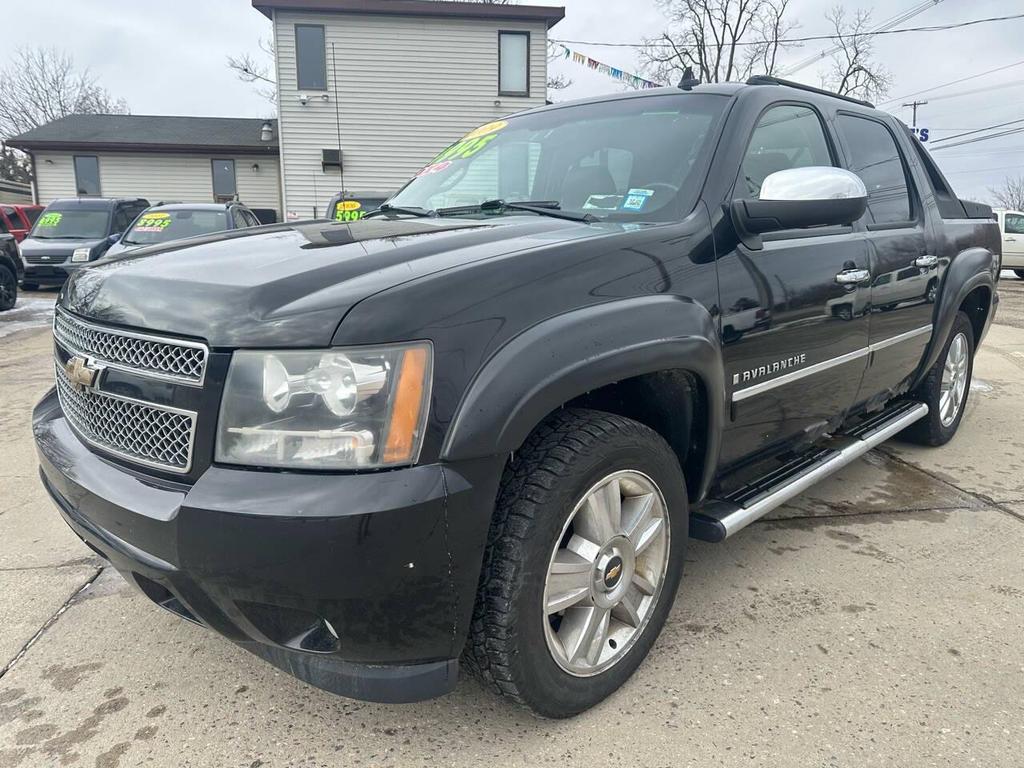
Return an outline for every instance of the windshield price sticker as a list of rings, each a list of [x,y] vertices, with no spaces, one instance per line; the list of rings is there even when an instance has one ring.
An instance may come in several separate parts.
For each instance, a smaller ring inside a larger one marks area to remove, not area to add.
[[[170,214],[163,212],[153,212],[155,213],[144,214],[140,219],[134,231],[140,233],[158,233],[163,231],[170,226],[171,222]]]
[[[451,165],[451,161],[444,161],[431,164],[423,168],[416,176],[420,177],[440,172],[446,169]]]
[[[500,131],[508,125],[507,121],[499,120],[482,126],[469,133],[457,142],[446,149],[433,159],[428,168],[441,164],[441,162],[468,159],[481,151],[498,136]]]
[[[336,204],[335,211],[335,220],[347,222],[356,221],[362,218],[365,214],[360,201],[354,200],[341,200]]]
[[[61,213],[52,212],[44,214],[40,218],[38,224],[40,228],[53,228],[58,226],[63,218]]]
[[[623,200],[623,195],[591,195],[587,200],[582,207],[583,210],[596,210],[613,211],[617,209]]]

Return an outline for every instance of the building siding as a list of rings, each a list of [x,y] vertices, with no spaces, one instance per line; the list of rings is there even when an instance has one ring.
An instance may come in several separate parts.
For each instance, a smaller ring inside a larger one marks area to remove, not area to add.
[[[353,194],[394,191],[446,146],[477,126],[521,110],[543,105],[546,99],[547,40],[545,23],[460,19],[409,18],[352,14],[274,11],[284,206],[294,216],[322,215],[331,196],[342,188],[341,176],[337,170],[322,171],[320,150],[338,147],[338,108],[346,190]],[[308,104],[301,105],[296,81],[294,24],[321,24],[325,27],[328,92],[308,91]],[[530,31],[530,97],[498,96],[498,30]],[[338,105],[335,101],[335,70],[337,74]],[[331,43],[335,45],[335,59],[332,63]]]
[[[36,183],[40,202],[44,205],[57,198],[76,197],[76,190],[73,160],[73,154],[96,154],[99,160],[101,194],[106,197],[142,197],[150,201],[173,200],[184,202],[213,202],[211,161],[214,157],[234,159],[239,200],[252,208],[271,208],[281,213],[279,162],[277,156],[266,156],[219,154],[213,155],[101,152],[36,152]],[[259,165],[258,172],[251,169],[254,163]]]

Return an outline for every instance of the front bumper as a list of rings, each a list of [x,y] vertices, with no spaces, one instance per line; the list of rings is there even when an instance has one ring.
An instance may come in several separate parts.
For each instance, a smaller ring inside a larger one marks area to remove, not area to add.
[[[43,482],[71,529],[151,600],[182,617],[208,627],[287,672],[315,686],[350,697],[381,702],[417,701],[446,693],[455,686],[459,657],[471,614],[488,523],[501,467],[492,459],[455,465],[428,465],[386,472],[342,475],[258,471],[212,466],[191,486],[156,481],[98,456],[78,440],[64,418],[53,390],[35,407],[33,426]]]
[[[26,263],[23,278],[25,282],[49,285],[59,285],[64,283],[69,276],[72,269],[69,265],[52,265],[46,264],[42,265],[30,263]]]

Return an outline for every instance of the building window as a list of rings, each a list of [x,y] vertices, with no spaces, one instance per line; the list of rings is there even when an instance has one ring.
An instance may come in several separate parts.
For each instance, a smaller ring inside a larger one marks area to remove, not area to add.
[[[499,31],[499,95],[508,96],[529,96],[529,50],[530,36],[529,32],[519,32]]]
[[[73,159],[76,181],[76,195],[81,196],[100,196],[100,184],[98,156],[80,156],[76,155]]]
[[[296,65],[297,69],[297,85],[299,90],[327,90],[326,77],[325,31],[323,26],[315,25],[295,24]]]
[[[235,162],[231,159],[212,159],[212,169],[214,200],[218,202],[228,202],[236,199],[237,193],[235,170]]]

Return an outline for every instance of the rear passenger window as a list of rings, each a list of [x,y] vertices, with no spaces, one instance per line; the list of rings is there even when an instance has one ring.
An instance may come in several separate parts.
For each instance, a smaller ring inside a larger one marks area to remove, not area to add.
[[[770,109],[762,115],[753,133],[741,167],[741,176],[736,191],[737,198],[757,199],[764,180],[772,173],[793,168],[816,166],[833,166],[832,158],[821,122],[816,112],[808,107],[796,105],[782,105]]]
[[[891,133],[883,124],[870,119],[847,115],[839,115],[836,121],[837,128],[848,150],[851,170],[863,180],[868,192],[868,213],[874,224],[900,223],[912,220],[909,186],[901,156]]]
[[[1005,214],[1005,234],[1024,234],[1024,216],[1015,214]]]

